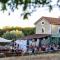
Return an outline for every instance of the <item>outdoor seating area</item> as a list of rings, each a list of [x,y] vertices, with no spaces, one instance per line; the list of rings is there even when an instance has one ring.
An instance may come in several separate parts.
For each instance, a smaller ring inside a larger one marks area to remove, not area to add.
[[[33,53],[46,52],[52,52],[59,51],[60,50],[60,46],[58,45],[52,44],[54,45],[51,45],[47,46],[49,45],[44,45],[40,47],[37,47],[35,46],[36,47],[30,46],[29,49],[30,50],[32,54]]]
[[[20,56],[25,55],[25,56],[31,54],[37,54],[48,53],[52,53],[59,52],[60,50],[60,46],[55,44],[51,45],[47,46],[49,45],[42,45],[41,47],[33,46],[32,45],[28,46],[28,48],[26,52],[22,52],[24,51],[18,48],[15,47],[17,46],[12,47],[12,49],[10,48],[8,48],[4,46],[0,46],[0,55],[2,55],[4,57],[16,56]]]
[[[4,57],[16,56],[20,56],[24,55],[27,56],[25,55],[36,54],[48,53],[52,53],[59,52],[60,50],[60,45],[55,43],[51,43],[49,36],[51,35],[49,35],[36,34],[34,35],[28,36],[31,38],[29,40],[27,39],[28,35],[25,40],[25,37],[24,40],[19,40],[13,41],[3,46],[0,46],[0,55]],[[38,37],[37,38],[37,36],[38,36]],[[41,37],[42,37],[42,38],[41,39]]]

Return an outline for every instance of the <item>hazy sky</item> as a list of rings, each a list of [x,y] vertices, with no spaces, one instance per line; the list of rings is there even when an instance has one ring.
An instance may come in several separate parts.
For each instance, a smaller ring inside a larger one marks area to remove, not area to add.
[[[42,16],[46,16],[55,17],[59,17],[60,16],[60,12],[59,8],[55,7],[50,13],[48,8],[38,8],[36,12],[33,12],[31,16],[30,16],[28,20],[23,20],[20,15],[21,9],[20,9],[17,11],[16,9],[14,13],[11,13],[11,15],[9,17],[8,12],[2,13],[4,12],[0,12],[0,27],[9,26],[15,26],[28,27],[33,27],[35,22]]]

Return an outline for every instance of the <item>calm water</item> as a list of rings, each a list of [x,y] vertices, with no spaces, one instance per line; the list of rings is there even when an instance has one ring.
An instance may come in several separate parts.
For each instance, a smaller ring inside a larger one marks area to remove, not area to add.
[[[42,55],[36,55],[26,56],[14,57],[10,57],[0,58],[0,60],[60,60],[60,54],[50,54],[44,55],[46,54]]]

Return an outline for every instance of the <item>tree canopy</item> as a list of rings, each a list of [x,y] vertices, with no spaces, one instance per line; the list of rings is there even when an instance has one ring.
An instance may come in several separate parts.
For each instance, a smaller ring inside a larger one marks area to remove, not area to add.
[[[29,17],[27,16],[32,14],[31,13],[35,10],[36,7],[40,8],[38,7],[49,7],[50,12],[51,11],[53,7],[57,6],[60,7],[60,0],[57,0],[56,3],[57,4],[52,4],[54,0],[0,0],[1,8],[2,11],[7,10],[8,10],[7,7],[10,7],[8,8],[12,10],[10,11],[14,11],[15,9],[19,9],[18,6],[22,6],[23,7],[23,11],[24,15],[23,13],[24,19]],[[30,8],[31,11],[29,11]],[[33,6],[33,10],[32,8]],[[10,16],[10,13],[9,14]]]
[[[24,36],[24,33],[21,31],[15,30],[17,31],[14,30],[12,31],[8,32],[10,31],[8,31],[2,35],[3,38],[11,40],[15,40],[20,38]]]
[[[0,29],[0,37],[2,37],[2,35],[6,35],[6,33],[9,34],[11,31],[15,31],[15,32],[17,31],[18,33],[20,32],[20,35],[22,30],[22,33],[24,34],[24,36],[27,36],[27,35],[32,35],[32,34],[35,34],[35,31],[36,30],[35,27],[25,27],[25,28],[22,28],[22,27],[8,27],[8,26],[5,27],[3,29]],[[19,32],[18,31],[19,31]]]

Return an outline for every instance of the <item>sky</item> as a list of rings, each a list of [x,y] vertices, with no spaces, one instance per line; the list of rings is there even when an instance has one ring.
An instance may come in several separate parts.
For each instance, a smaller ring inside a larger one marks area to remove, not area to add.
[[[54,7],[54,8],[50,13],[49,10],[46,6],[45,8],[37,8],[37,10],[31,14],[31,17],[30,15],[28,20],[23,20],[21,16],[20,15],[22,11],[21,7],[19,10],[15,10],[14,12],[11,12],[11,15],[8,15],[8,12],[10,11],[4,12],[4,13],[0,11],[0,28],[1,28],[5,26],[12,26],[16,27],[14,26],[25,27],[34,27],[35,25],[34,24],[37,20],[43,16],[52,17],[60,17],[60,9],[56,7]],[[55,2],[54,1],[54,3],[55,3]]]

